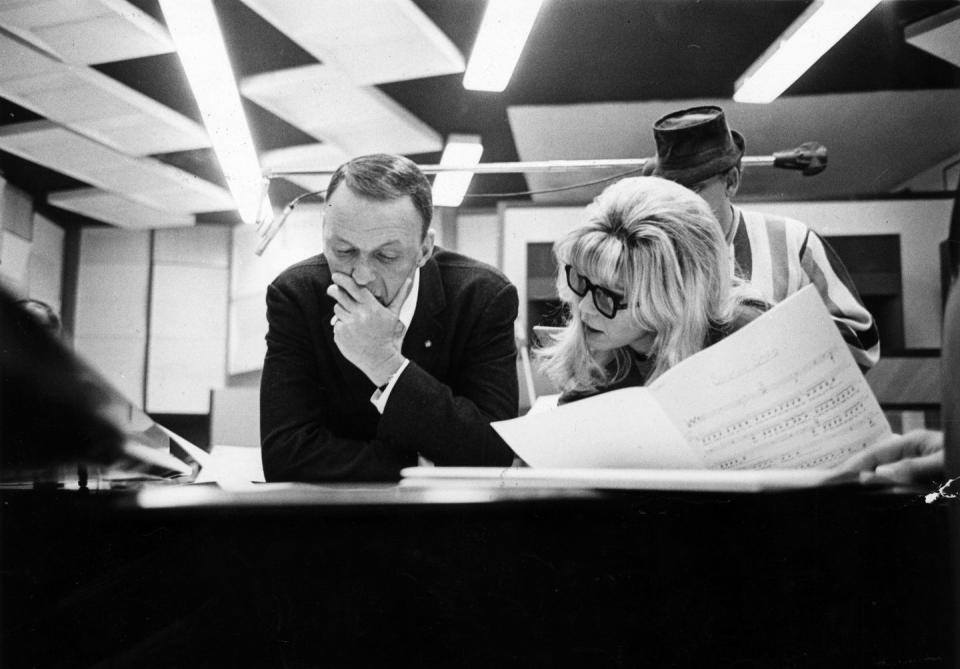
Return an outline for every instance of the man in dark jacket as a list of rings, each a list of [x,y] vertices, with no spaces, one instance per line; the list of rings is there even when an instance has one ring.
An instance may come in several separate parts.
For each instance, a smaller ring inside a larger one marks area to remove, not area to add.
[[[401,467],[417,465],[419,455],[441,466],[507,466],[514,455],[488,423],[516,416],[518,401],[514,330],[518,301],[515,287],[494,268],[433,246],[431,185],[414,163],[400,156],[378,154],[354,159],[337,169],[327,189],[323,227],[324,252],[288,268],[269,286],[267,294],[267,349],[261,385],[261,442],[266,480],[330,481],[335,480],[398,480]]]

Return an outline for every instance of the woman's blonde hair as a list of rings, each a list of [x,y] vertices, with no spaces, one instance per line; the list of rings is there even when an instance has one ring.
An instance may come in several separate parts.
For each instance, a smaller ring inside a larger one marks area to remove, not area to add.
[[[648,356],[652,361],[648,382],[704,347],[712,327],[722,329],[742,314],[741,300],[754,297],[743,282],[735,280],[723,231],[706,202],[687,188],[657,177],[626,178],[608,187],[586,209],[586,221],[553,245],[559,268],[557,286],[561,298],[570,310],[566,328],[551,344],[537,352],[544,370],[563,390],[589,390],[621,380],[629,371],[632,357],[628,346],[602,355],[591,352],[586,343],[579,310],[580,298],[569,289],[563,267],[570,264],[577,272],[606,287],[622,287],[629,314],[641,328],[655,335]]]

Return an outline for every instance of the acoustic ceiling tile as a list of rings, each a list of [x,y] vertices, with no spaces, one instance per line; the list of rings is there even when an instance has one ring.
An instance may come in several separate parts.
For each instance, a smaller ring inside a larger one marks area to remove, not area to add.
[[[49,68],[33,75],[15,79],[0,79],[0,95],[34,112],[130,155],[148,155],[210,147],[210,142],[204,127],[175,111],[97,71],[86,67],[66,65],[48,58]],[[0,50],[5,41],[0,34]]]
[[[125,195],[140,202],[165,211],[189,213],[230,210],[235,209],[235,204],[228,191],[191,173],[152,159],[144,158],[128,158],[111,163],[107,168],[95,171],[97,184],[108,190]]]
[[[80,21],[103,12],[104,8],[98,0],[3,0],[0,4],[0,23],[11,26],[16,26],[22,29],[35,29],[57,24]]]
[[[905,27],[904,34],[906,42],[931,54],[947,61],[960,68],[960,6],[954,6],[942,12]]]
[[[331,172],[350,159],[351,155],[334,145],[327,143],[292,146],[266,152],[260,156],[260,163],[264,170],[327,170]],[[332,174],[318,174],[288,175],[281,177],[311,192],[325,190]]]
[[[76,213],[126,229],[147,229],[191,226],[195,224],[195,219],[192,215],[171,213],[155,209],[112,193],[93,188],[84,188],[64,191],[53,192],[48,195],[47,200],[50,205]]]
[[[443,146],[443,137],[383,92],[372,86],[357,86],[341,73],[325,65],[311,65],[258,75],[242,80],[241,90],[244,95],[269,111],[316,138],[334,144],[351,156],[374,152],[388,152],[402,154],[438,152]]]
[[[154,159],[128,156],[47,121],[35,121],[0,127],[0,148],[30,161],[57,171],[92,185],[164,211],[190,213],[231,210],[236,208],[232,198],[226,190],[189,173]]]
[[[114,192],[122,194],[127,193],[140,197],[146,195],[152,202],[153,198],[149,194],[156,189],[156,173],[153,164],[148,168],[144,165],[138,164],[136,159],[124,157],[114,157],[114,160],[97,165],[91,165],[87,167],[86,172],[89,181]]]
[[[826,146],[830,156],[827,170],[809,178],[794,170],[746,166],[738,195],[742,199],[770,198],[770,194],[802,193],[804,199],[829,198],[844,194],[885,193],[929,167],[956,154],[960,146],[960,130],[956,110],[960,108],[960,89],[934,89],[907,91],[885,91],[823,95],[783,96],[766,106],[709,98],[662,101],[515,106],[506,109],[521,161],[651,157],[657,151],[649,123],[676,109],[707,105],[722,105],[730,126],[745,136],[748,156],[765,157],[812,141]],[[530,190],[538,191],[581,184],[625,172],[621,167],[602,170],[527,173],[526,177]],[[533,201],[586,203],[598,194],[607,183],[562,191],[534,193]]]
[[[95,64],[150,56],[174,51],[174,46],[165,28],[153,18],[125,0],[8,0],[0,5],[0,26],[69,63]]]
[[[228,192],[213,184],[188,173],[178,175],[171,175],[169,180],[158,181],[153,187],[138,192],[137,199],[153,206],[172,212],[193,213],[234,210],[236,205]]]
[[[5,82],[13,79],[44,74],[58,70],[63,65],[41,50],[11,35],[0,32],[0,62],[4,63],[0,71],[0,82]]]
[[[410,0],[243,0],[246,4],[320,61],[341,71],[355,83],[366,85],[452,74],[463,72],[465,68],[463,56],[445,34]]]
[[[42,165],[61,171],[71,176],[77,176],[116,161],[116,152],[48,121],[33,121],[31,122],[0,127],[0,148]]]

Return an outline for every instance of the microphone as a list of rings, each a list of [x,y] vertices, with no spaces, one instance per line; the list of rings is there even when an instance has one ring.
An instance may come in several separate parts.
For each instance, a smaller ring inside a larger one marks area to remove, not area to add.
[[[826,147],[818,142],[806,142],[793,149],[773,153],[775,167],[784,169],[801,170],[804,176],[810,176],[818,174],[826,168],[828,155]]]

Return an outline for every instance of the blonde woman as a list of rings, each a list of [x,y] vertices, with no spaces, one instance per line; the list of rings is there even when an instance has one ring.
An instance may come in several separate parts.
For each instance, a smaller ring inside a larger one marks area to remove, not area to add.
[[[559,264],[558,285],[560,297],[570,310],[568,324],[552,343],[538,352],[544,371],[563,389],[562,403],[625,386],[645,385],[677,363],[717,341],[757,317],[767,306],[747,284],[734,278],[726,244],[719,225],[706,202],[695,193],[675,183],[655,177],[626,178],[610,186],[586,208],[586,221],[555,244],[554,251]]]

